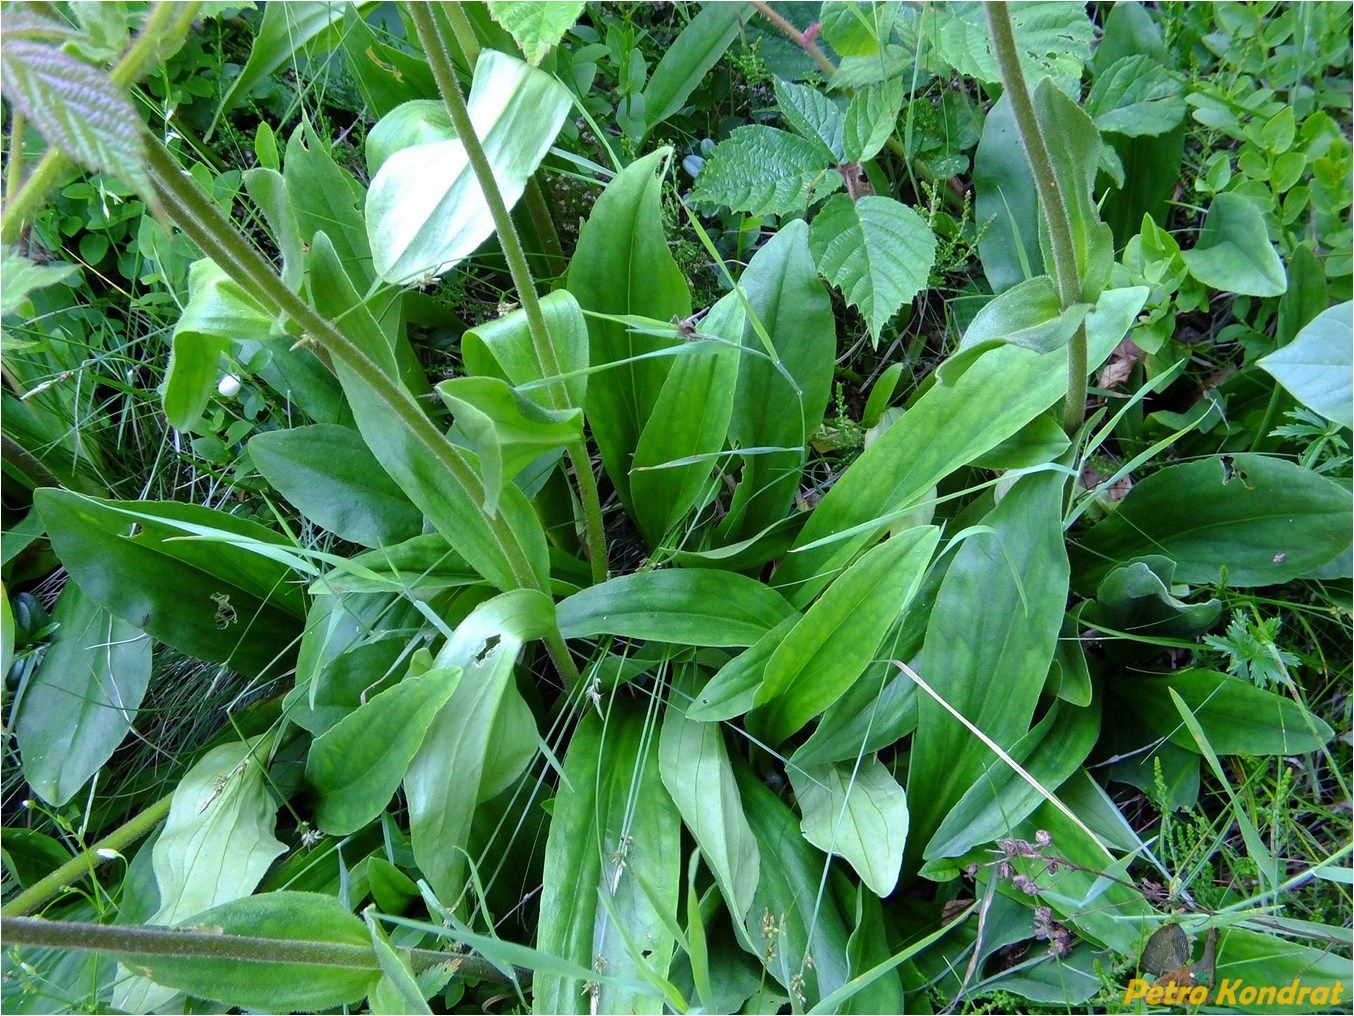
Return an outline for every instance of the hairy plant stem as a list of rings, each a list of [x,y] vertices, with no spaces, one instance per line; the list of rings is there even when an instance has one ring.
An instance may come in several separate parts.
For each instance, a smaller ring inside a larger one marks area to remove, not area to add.
[[[431,7],[421,3],[411,3],[406,6],[442,96],[492,216],[504,256],[525,315],[537,362],[544,378],[558,377],[563,373],[547,327],[526,255],[471,118],[454,71],[448,40]],[[600,502],[590,458],[582,442],[572,444],[567,451],[578,485],[593,582],[603,582],[607,576],[607,554]],[[544,388],[555,408],[568,408],[569,399],[562,381],[557,381]]]
[[[137,38],[109,72],[109,78],[119,89],[125,89],[139,81],[167,48],[186,35],[199,5],[197,1],[159,0],[151,10]],[[18,192],[6,192],[6,202],[0,222],[0,243],[14,244],[26,227],[31,224],[48,196],[71,165],[71,159],[50,145]]]
[[[4,918],[21,917],[32,914],[64,888],[93,873],[94,869],[106,859],[101,852],[107,852],[109,857],[120,854],[133,844],[147,835],[168,815],[173,795],[166,795],[26,889],[1,908],[0,913]]]
[[[790,22],[762,0],[752,0],[752,6],[794,44],[800,47],[819,67],[829,77],[836,72],[836,68],[822,50],[811,37],[807,37]]]
[[[115,954],[121,957],[164,956],[229,960],[245,963],[307,965],[381,972],[375,952],[369,946],[347,943],[268,938],[152,926],[123,926],[71,921],[51,921],[28,917],[4,917],[0,922],[0,934],[8,945],[80,950]],[[416,948],[399,949],[417,973],[444,964],[452,964],[455,974],[508,985],[513,982],[497,967],[485,958]],[[515,967],[518,984],[530,984],[531,971]]]
[[[21,111],[16,108],[11,112],[11,125],[9,149],[7,154],[8,162],[5,175],[5,196],[8,197],[16,193],[21,187],[23,176],[23,160],[22,141],[25,128],[25,119]]]
[[[1081,300],[1081,288],[1069,214],[1053,164],[1036,116],[1031,96],[1020,63],[1007,3],[987,0],[985,6],[991,40],[1005,94],[1009,97],[1021,144],[1029,163],[1043,217],[1048,227],[1060,304],[1065,309]],[[1074,434],[1084,420],[1088,369],[1087,338],[1084,325],[1079,326],[1068,347],[1068,383],[1063,420],[1065,430]]]
[[[409,393],[385,373],[352,339],[288,288],[265,257],[226,218],[157,138],[147,132],[148,168],[154,186],[168,215],[217,265],[272,311],[287,315],[322,350],[340,362],[370,388],[447,473],[469,495],[501,549],[519,587],[549,590],[535,575],[525,551],[502,515],[491,515],[483,509],[483,485],[471,464],[442,434]],[[560,675],[570,687],[579,675],[560,637],[546,642]]]

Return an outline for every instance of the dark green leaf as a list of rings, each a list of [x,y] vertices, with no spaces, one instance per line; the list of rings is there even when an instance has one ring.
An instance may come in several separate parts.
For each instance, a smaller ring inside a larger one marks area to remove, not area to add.
[[[643,93],[646,125],[649,130],[678,112],[691,94],[738,36],[743,7],[741,3],[705,4],[682,29],[655,68]]]

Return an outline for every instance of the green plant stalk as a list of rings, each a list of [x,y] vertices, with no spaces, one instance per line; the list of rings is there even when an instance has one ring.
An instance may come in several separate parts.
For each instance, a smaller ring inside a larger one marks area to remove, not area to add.
[[[489,515],[483,508],[483,486],[473,467],[445,438],[406,390],[393,381],[357,344],[290,290],[263,255],[231,224],[157,138],[147,132],[148,172],[169,216],[219,267],[275,312],[288,315],[324,352],[339,360],[372,389],[478,507],[489,529],[494,533],[520,587],[547,590],[533,572],[524,550],[502,515]],[[556,633],[545,642],[564,681],[571,686],[579,676],[562,638]]]
[[[1065,310],[1080,300],[1081,291],[1070,219],[1048,149],[1038,123],[1031,96],[1020,63],[1007,3],[987,0],[985,6],[991,40],[1005,94],[1009,97],[1020,140],[1030,166],[1041,210],[1048,227],[1060,303]],[[1079,326],[1068,347],[1069,376],[1064,415],[1064,429],[1074,434],[1084,420],[1088,365],[1087,340],[1084,324]]]
[[[268,938],[151,926],[123,926],[71,921],[51,921],[28,917],[6,917],[0,921],[0,933],[8,945],[80,950],[115,954],[122,957],[159,956],[229,960],[246,963],[289,964],[363,970],[378,974],[381,968],[373,950],[369,946],[347,943]],[[513,983],[501,970],[483,957],[460,955],[426,949],[400,949],[417,973],[444,964],[451,964],[457,975],[505,984]],[[518,983],[529,984],[531,971],[515,967]]]
[[[412,2],[406,6],[446,106],[492,216],[504,256],[524,312],[536,357],[543,377],[559,377],[562,372],[556,351],[550,338],[526,255],[471,119],[454,70],[446,37],[428,5]],[[599,497],[590,459],[585,449],[576,444],[567,450],[579,487],[593,582],[604,582],[607,576],[607,552]],[[555,408],[568,408],[569,402],[563,383],[558,381],[545,387]]]
[[[5,193],[7,197],[20,189],[23,176],[23,163],[22,140],[25,127],[25,120],[23,115],[17,108],[12,110],[10,139],[5,179]]]
[[[166,795],[108,834],[17,895],[0,909],[0,916],[7,918],[20,918],[32,914],[64,888],[93,873],[94,869],[106,859],[100,852],[121,854],[130,846],[150,833],[168,814],[173,795]]]
[[[135,41],[109,72],[110,79],[119,89],[126,89],[143,78],[151,65],[174,41],[186,34],[199,6],[197,0],[186,2],[160,0],[152,9]],[[18,192],[8,191],[3,215],[0,219],[0,243],[13,244],[36,216],[48,196],[71,165],[72,160],[50,145]]]

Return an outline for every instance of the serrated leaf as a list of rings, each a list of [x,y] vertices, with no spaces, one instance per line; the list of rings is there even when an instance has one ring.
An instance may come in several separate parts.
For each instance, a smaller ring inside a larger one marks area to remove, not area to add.
[[[820,210],[811,223],[809,242],[820,273],[841,292],[849,304],[861,310],[876,343],[890,317],[925,287],[935,258],[935,237],[925,221],[913,210],[889,197],[867,196],[854,203],[847,195],[836,195]]]
[[[692,192],[692,202],[707,206],[726,206],[755,215],[786,214],[808,204],[812,196],[824,187],[834,189],[841,184],[840,175],[830,168],[823,144],[763,125],[748,125],[736,129],[728,139],[719,144],[701,169]]]
[[[826,853],[843,858],[858,873],[863,883],[880,898],[891,894],[900,876],[908,830],[907,796],[887,768],[874,756],[863,759],[858,768],[851,763],[838,763],[802,769],[791,765],[787,770],[803,817],[800,826],[806,840]]]
[[[0,73],[6,98],[18,108],[52,145],[89,171],[104,171],[114,174],[143,194],[152,193],[145,165],[145,149],[141,134],[141,117],[127,96],[102,72],[61,49],[25,39],[7,40],[0,54]]]
[[[772,82],[780,115],[805,139],[820,141],[824,147],[824,158],[841,161],[843,157],[843,132],[845,125],[846,106],[841,100],[829,96],[813,87],[777,79]]]
[[[1264,216],[1257,206],[1241,194],[1228,192],[1216,196],[1209,208],[1194,248],[1181,252],[1191,275],[1206,286],[1224,292],[1263,297],[1278,296],[1286,291],[1287,281],[1281,260],[1269,240]]]
[[[1324,311],[1303,327],[1289,344],[1260,359],[1258,364],[1272,375],[1291,394],[1310,409],[1347,428],[1354,426],[1354,383],[1351,379],[1351,347],[1354,343],[1351,325],[1351,309],[1354,305],[1348,301]]]
[[[62,283],[78,272],[77,266],[61,262],[39,264],[20,254],[13,248],[5,246],[0,264],[0,275],[5,283],[0,291],[0,316],[7,316],[18,311],[30,294],[45,287]]]
[[[873,0],[869,3],[861,3],[854,0],[824,0],[819,15],[824,38],[841,57],[867,57],[877,55],[882,41],[889,40],[895,19],[903,5],[893,0]]]
[[[558,43],[571,26],[576,22],[584,7],[582,0],[489,0],[488,9],[491,17],[510,33],[531,65],[538,65],[549,50]]]
[[[904,97],[902,82],[894,78],[881,84],[859,89],[852,97],[846,111],[842,134],[842,154],[847,163],[861,163],[873,158],[883,147],[896,128]]]
[[[1177,77],[1150,56],[1134,55],[1118,60],[1096,78],[1083,107],[1101,130],[1130,137],[1162,135],[1183,122],[1187,107],[1183,98],[1184,87]]]

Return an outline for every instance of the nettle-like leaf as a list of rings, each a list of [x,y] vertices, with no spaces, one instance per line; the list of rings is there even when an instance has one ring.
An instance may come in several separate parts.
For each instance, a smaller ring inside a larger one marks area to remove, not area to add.
[[[401,284],[448,268],[469,255],[494,232],[493,219],[459,138],[416,145],[391,154],[373,179],[366,200],[366,223],[375,271],[385,281]],[[568,91],[552,76],[498,51],[484,50],[477,63],[467,108],[505,202],[510,208],[522,195],[527,181],[553,142],[572,103]]]
[[[145,165],[145,146],[140,132],[141,118],[128,97],[112,83],[107,74],[60,49],[25,39],[7,39],[0,55],[0,74],[6,98],[59,150],[88,170],[111,172],[144,194],[152,193]]]
[[[846,110],[842,136],[842,153],[846,163],[862,163],[872,158],[882,149],[895,129],[904,98],[902,82],[896,79],[858,90],[853,96]]]
[[[727,140],[718,145],[701,170],[692,193],[692,201],[707,206],[724,205],[753,215],[786,214],[805,207],[816,196],[841,186],[841,176],[829,166],[828,152],[821,140],[811,140],[765,125],[750,125],[737,128]]]
[[[1351,303],[1347,301],[1323,312],[1299,331],[1293,341],[1258,361],[1286,390],[1310,409],[1345,427],[1354,427],[1354,411],[1350,408],[1354,398],[1354,383],[1351,379],[1351,346],[1354,342],[1351,326]]]
[[[61,262],[39,264],[20,254],[14,248],[5,247],[0,258],[0,274],[4,280],[3,290],[0,294],[0,316],[6,316],[18,312],[30,294],[45,287],[62,283],[78,272],[78,266]]]
[[[1287,281],[1281,260],[1269,240],[1264,215],[1256,205],[1239,193],[1223,193],[1214,198],[1194,248],[1183,252],[1183,257],[1191,275],[1205,285],[1220,291],[1260,297],[1279,296],[1287,290]]]
[[[777,79],[773,83],[778,107],[782,117],[805,139],[821,141],[825,149],[825,158],[841,161],[843,157],[843,134],[846,118],[846,104],[841,100],[827,95],[817,88]]]
[[[1187,107],[1183,98],[1184,86],[1177,77],[1150,56],[1136,55],[1120,59],[1097,77],[1085,101],[1085,110],[1101,130],[1131,137],[1162,135],[1183,122]]]
[[[893,314],[925,287],[935,258],[935,236],[924,220],[912,209],[891,198],[870,195],[854,202],[846,195],[836,195],[819,211],[810,226],[809,242],[820,273],[842,292],[848,303],[862,311],[875,343]]]
[[[583,0],[489,0],[488,9],[491,17],[512,35],[530,64],[538,65],[549,50],[558,43],[577,20],[584,7]]]

